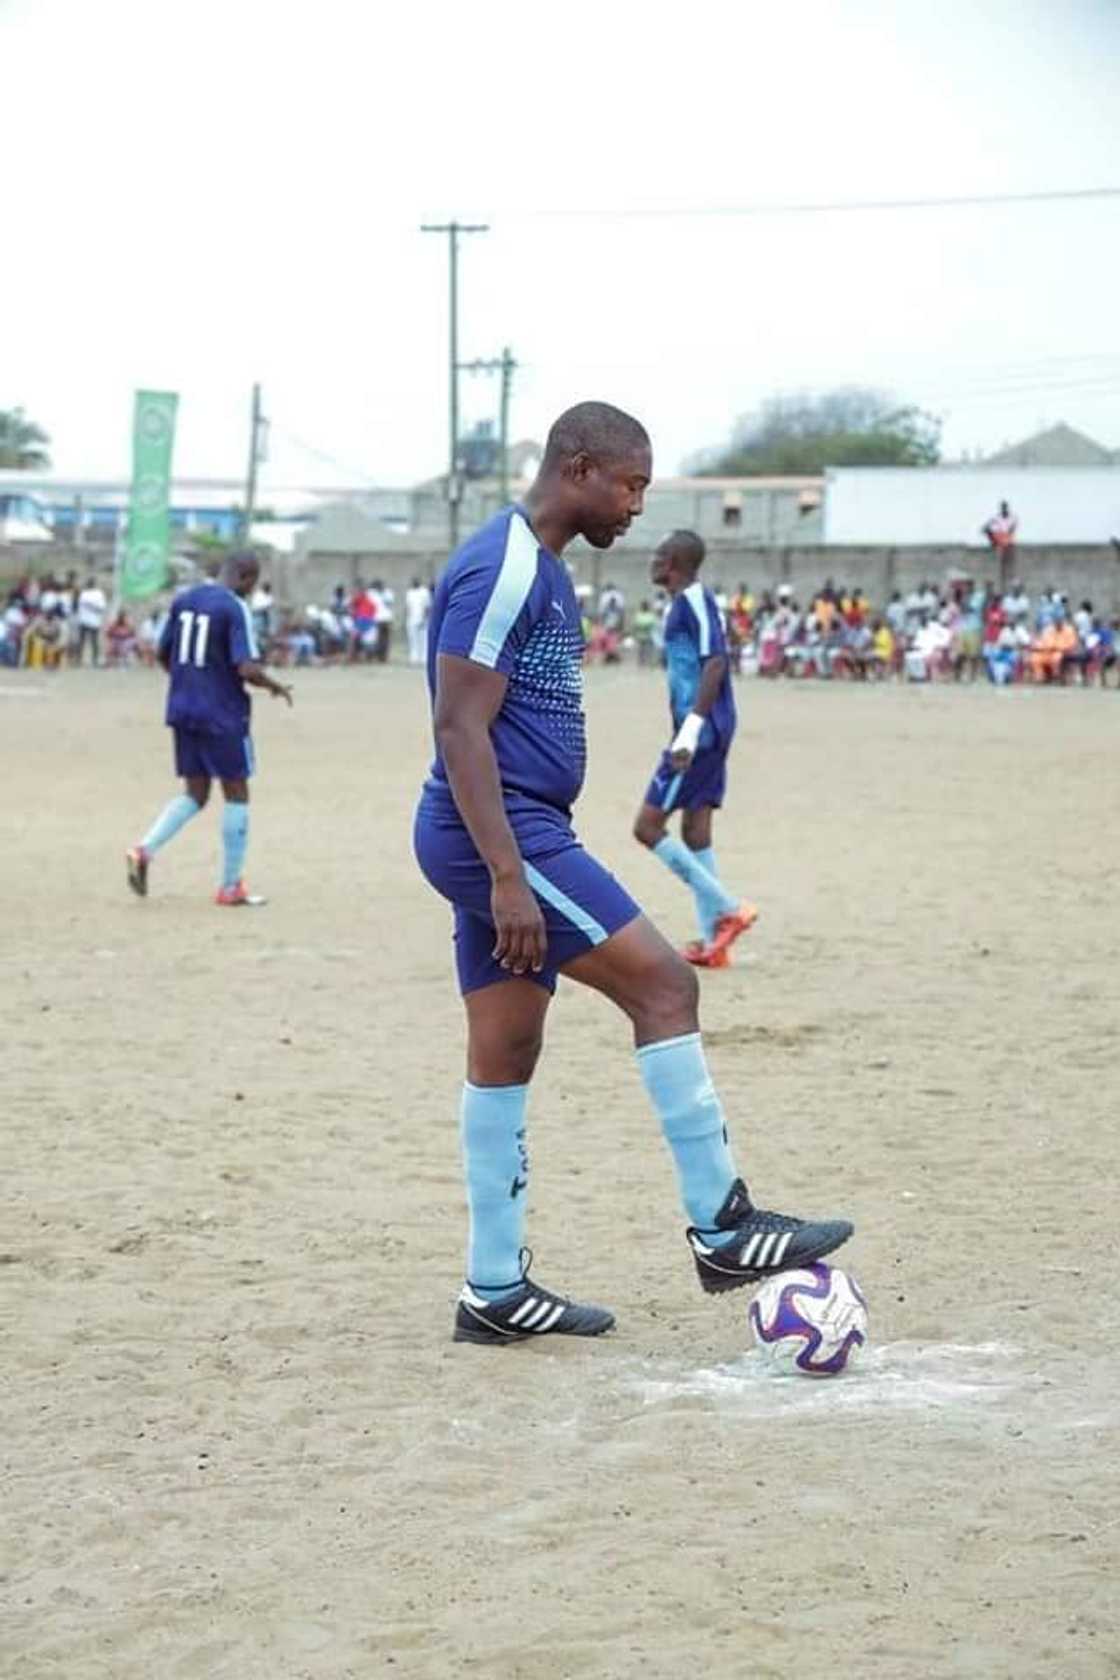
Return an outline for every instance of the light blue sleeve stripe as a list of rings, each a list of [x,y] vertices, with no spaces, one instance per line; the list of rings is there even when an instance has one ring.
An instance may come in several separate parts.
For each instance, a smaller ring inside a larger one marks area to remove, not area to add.
[[[608,937],[605,929],[535,868],[527,862],[523,864],[526,880],[536,894],[562,913],[587,937],[592,945],[602,944]]]
[[[469,655],[470,660],[492,668],[496,666],[507,638],[527,599],[537,575],[538,546],[535,538],[524,521],[516,513],[510,518],[504,556],[486,608],[478,627]]]
[[[256,639],[252,616],[244,598],[234,594],[244,618],[251,658],[260,661],[260,652]]]
[[[691,584],[683,593],[697,620],[699,631],[699,654],[702,661],[711,655],[711,628],[703,586],[699,582]]]

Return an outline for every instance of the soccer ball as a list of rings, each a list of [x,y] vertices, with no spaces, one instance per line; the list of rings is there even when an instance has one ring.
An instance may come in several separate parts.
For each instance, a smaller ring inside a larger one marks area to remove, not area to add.
[[[755,1342],[776,1370],[818,1376],[840,1375],[859,1357],[869,1335],[867,1302],[854,1280],[843,1271],[818,1262],[806,1267],[782,1272],[765,1282],[750,1303],[749,1316]]]

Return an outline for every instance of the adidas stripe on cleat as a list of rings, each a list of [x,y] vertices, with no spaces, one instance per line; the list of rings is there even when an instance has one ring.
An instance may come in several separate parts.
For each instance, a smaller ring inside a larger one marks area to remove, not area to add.
[[[711,1243],[697,1227],[688,1227],[687,1235],[703,1290],[710,1293],[721,1292],[817,1261],[849,1240],[855,1227],[847,1220],[808,1221],[753,1207],[743,1180],[736,1180],[715,1221],[717,1230],[733,1233],[725,1243]]]
[[[600,1335],[614,1327],[614,1315],[603,1308],[573,1302],[533,1283],[524,1274],[521,1286],[516,1293],[499,1302],[489,1301],[477,1294],[468,1282],[464,1285],[457,1304],[453,1335],[455,1341],[491,1345],[508,1344],[546,1333],[588,1337]]]

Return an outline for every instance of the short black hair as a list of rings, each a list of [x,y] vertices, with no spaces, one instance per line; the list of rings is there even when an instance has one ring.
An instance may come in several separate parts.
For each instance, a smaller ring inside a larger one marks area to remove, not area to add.
[[[259,574],[261,566],[260,556],[254,550],[235,550],[226,557],[222,565],[220,575],[234,584],[242,582],[251,574],[255,576]]]
[[[549,469],[581,453],[598,462],[616,461],[635,450],[651,446],[649,436],[644,426],[632,416],[613,405],[597,401],[586,401],[573,406],[560,415],[549,430],[545,445],[544,466]]]
[[[658,551],[669,555],[676,561],[694,573],[698,571],[704,560],[706,552],[704,542],[696,532],[686,529],[678,529],[671,532],[658,543]]]

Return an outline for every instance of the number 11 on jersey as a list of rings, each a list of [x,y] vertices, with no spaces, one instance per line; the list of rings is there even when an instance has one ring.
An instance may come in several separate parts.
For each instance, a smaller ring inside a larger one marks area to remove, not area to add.
[[[196,667],[204,667],[211,615],[187,610],[181,614],[179,625],[179,639],[177,659],[179,664],[193,663]],[[192,632],[194,644],[192,661]]]

